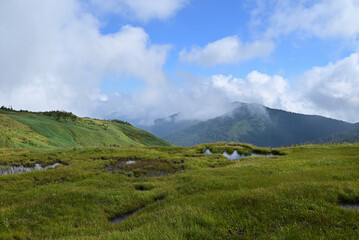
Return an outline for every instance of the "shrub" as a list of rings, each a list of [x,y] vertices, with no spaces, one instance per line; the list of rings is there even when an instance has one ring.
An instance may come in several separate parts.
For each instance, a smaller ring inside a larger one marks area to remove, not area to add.
[[[121,120],[116,119],[112,119],[114,120],[111,120],[111,122],[119,123],[120,124],[124,124],[132,126],[129,122]]]
[[[72,113],[70,112],[62,111],[56,110],[58,111],[47,111],[43,113],[44,115],[48,116],[53,117],[57,120],[66,119],[76,120],[78,117]]]

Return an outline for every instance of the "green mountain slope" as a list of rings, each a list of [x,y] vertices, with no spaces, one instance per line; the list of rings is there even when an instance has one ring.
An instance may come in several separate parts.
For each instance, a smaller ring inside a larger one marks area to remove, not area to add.
[[[356,128],[356,129],[348,131],[337,133],[324,138],[320,140],[320,142],[325,143],[333,142],[334,143],[343,143],[345,142],[350,143],[354,143],[359,142],[359,128]]]
[[[56,111],[41,113],[21,112],[2,110],[0,113],[0,147],[20,147],[41,148],[62,147],[85,146],[154,146],[158,145],[163,146],[171,145],[167,142],[158,138],[147,132],[136,128],[125,122],[115,120],[111,121],[99,120],[87,118],[80,118],[70,113]]]
[[[256,104],[247,104],[241,103],[234,111],[228,114],[199,123],[183,130],[178,131],[163,138],[175,145],[188,146],[206,142],[228,141],[245,142],[261,146],[275,147],[310,142],[317,141],[321,138],[340,132],[352,130],[356,125],[340,121],[318,116],[298,114],[269,108]]]
[[[147,131],[153,134],[158,137],[162,138],[170,134],[175,132],[186,128],[196,124],[200,122],[199,120],[179,120],[176,118],[180,115],[179,114],[175,114],[165,118],[161,118],[157,119],[154,121],[154,125],[150,126],[142,125],[138,125],[136,126]]]

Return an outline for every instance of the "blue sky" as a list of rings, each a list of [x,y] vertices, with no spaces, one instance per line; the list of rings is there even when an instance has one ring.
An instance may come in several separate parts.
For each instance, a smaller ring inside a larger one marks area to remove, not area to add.
[[[171,48],[166,63],[163,68],[166,73],[174,76],[176,72],[186,70],[194,74],[205,75],[211,75],[217,73],[219,70],[229,74],[238,69],[237,64],[223,65],[218,68],[202,68],[183,63],[179,59],[178,53],[185,48],[189,48],[195,45],[202,46],[222,38],[233,35],[243,36],[243,39],[251,39],[249,26],[250,13],[245,9],[249,7],[244,2],[238,1],[212,1],[198,0],[196,1],[188,1],[184,8],[179,11],[174,15],[165,20],[152,19],[145,22],[137,19],[133,19],[116,14],[111,14],[101,17],[104,24],[100,30],[102,34],[109,34],[117,32],[120,26],[128,24],[141,27],[146,31],[149,36],[152,43],[159,44],[170,44]]]
[[[205,119],[217,116],[230,110],[232,102],[238,101],[259,103],[271,107],[296,112],[321,115],[353,122],[359,122],[359,24],[359,2],[355,0],[304,0],[296,1],[274,0],[225,0],[221,1],[209,0],[71,0],[56,1],[38,0],[15,0],[0,2],[0,64],[4,69],[0,74],[0,104],[17,108],[38,111],[57,109],[71,111],[79,115],[103,118],[116,117],[151,125],[154,119],[177,113],[184,119]]]

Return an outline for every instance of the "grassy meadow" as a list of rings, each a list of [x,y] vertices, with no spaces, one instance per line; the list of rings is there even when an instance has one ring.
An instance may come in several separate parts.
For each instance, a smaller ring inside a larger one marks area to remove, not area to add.
[[[32,166],[36,163],[47,165],[59,162],[63,164],[53,169],[41,170],[18,174],[0,176],[0,239],[359,239],[359,211],[340,208],[339,204],[359,204],[359,144],[319,145],[309,145],[275,149],[264,149],[244,144],[236,144],[214,143],[185,148],[181,147],[85,147],[46,149],[27,149],[5,148],[0,149],[0,164]],[[231,151],[281,154],[274,157],[246,157],[238,160],[230,161],[220,154],[204,155],[203,153],[208,147],[212,152]],[[112,219],[127,216],[125,220],[112,224]],[[125,167],[124,162],[135,161]]]
[[[171,144],[143,130],[136,128],[125,122],[117,120],[111,121],[77,117],[71,113],[58,111],[46,112],[38,112],[16,111],[0,108],[0,147],[17,148],[55,148],[105,146],[121,147],[138,146],[154,146],[159,145],[166,146],[170,146]]]

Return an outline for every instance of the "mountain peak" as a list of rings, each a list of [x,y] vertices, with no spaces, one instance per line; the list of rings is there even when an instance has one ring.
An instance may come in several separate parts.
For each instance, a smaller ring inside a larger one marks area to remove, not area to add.
[[[348,131],[357,127],[357,125],[333,119],[317,116],[294,113],[276,109],[272,109],[259,104],[235,102],[235,106],[234,110],[219,117],[207,120],[176,132],[165,137],[166,140],[176,145],[188,146],[206,142],[215,142],[219,141],[234,142],[245,142],[260,146],[273,147],[285,146],[309,142],[318,141],[322,138],[342,131]]]

